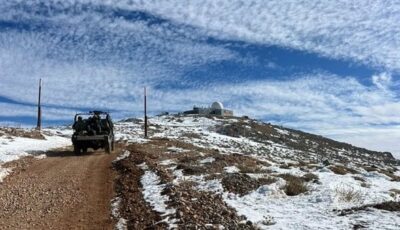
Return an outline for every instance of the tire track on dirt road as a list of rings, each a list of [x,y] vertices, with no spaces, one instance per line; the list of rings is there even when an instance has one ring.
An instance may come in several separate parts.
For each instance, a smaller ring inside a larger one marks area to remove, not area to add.
[[[4,182],[0,184],[0,229],[113,229],[114,223],[110,214],[110,203],[114,193],[114,182],[115,174],[112,168],[112,160],[122,151],[118,148],[114,154],[106,154],[102,151],[90,152],[84,155],[76,156],[71,149],[46,152],[47,158],[40,160],[32,158],[26,158],[9,164],[14,167],[12,175],[5,178]]]

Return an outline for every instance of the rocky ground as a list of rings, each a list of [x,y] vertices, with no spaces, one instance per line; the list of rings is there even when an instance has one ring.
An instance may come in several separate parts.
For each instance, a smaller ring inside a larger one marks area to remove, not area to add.
[[[113,229],[114,223],[110,216],[110,201],[114,195],[113,187],[114,173],[111,166],[111,162],[119,151],[112,155],[108,155],[101,152],[95,152],[81,156],[74,155],[70,148],[46,152],[46,158],[40,159],[29,157],[3,165],[3,167],[9,167],[13,169],[12,174],[6,177],[0,185],[0,217],[1,229]]]
[[[71,147],[41,152],[46,155],[26,157],[0,165],[3,170],[10,168],[11,172],[0,185],[0,229],[304,229],[378,229],[400,229],[400,174],[398,162],[387,153],[378,153],[331,141],[317,136],[307,135],[274,126],[240,118],[228,119],[219,119],[200,117],[180,117],[168,116],[150,119],[150,138],[142,139],[142,120],[135,120],[116,124],[118,144],[117,150],[111,156],[101,151],[93,151],[81,156],[73,155]],[[25,143],[23,138],[15,142],[6,142],[9,149],[15,149],[12,144]],[[48,130],[49,134],[66,136],[64,132]],[[53,140],[44,135],[47,142]]]

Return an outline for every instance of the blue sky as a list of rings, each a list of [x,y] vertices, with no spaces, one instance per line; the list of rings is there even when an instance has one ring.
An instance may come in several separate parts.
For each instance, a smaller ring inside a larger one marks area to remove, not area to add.
[[[149,107],[153,114],[163,111],[177,112],[189,109],[194,105],[208,105],[215,101],[221,101],[239,115],[248,115],[265,121],[319,134],[367,148],[400,153],[400,105],[399,101],[400,49],[400,4],[395,1],[278,1],[210,0],[185,2],[181,1],[89,0],[45,0],[25,1],[10,0],[0,2],[0,124],[30,125],[35,123],[36,86],[39,78],[43,79],[44,120],[47,125],[68,123],[75,112],[99,109],[111,111],[116,118],[142,115],[142,86],[149,87]]]

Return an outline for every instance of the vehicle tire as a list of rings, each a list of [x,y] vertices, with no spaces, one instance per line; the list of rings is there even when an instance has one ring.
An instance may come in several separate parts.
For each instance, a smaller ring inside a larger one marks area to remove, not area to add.
[[[107,141],[105,149],[106,151],[106,153],[110,154],[112,150],[112,143],[109,141]]]
[[[82,153],[85,154],[87,153],[87,149],[89,149],[87,147],[83,147],[82,149]]]
[[[74,153],[77,155],[79,155],[81,150],[80,146],[75,144],[74,147]]]

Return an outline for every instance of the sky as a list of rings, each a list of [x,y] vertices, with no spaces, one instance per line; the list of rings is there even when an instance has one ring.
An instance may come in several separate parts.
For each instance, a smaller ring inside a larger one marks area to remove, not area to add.
[[[364,1],[272,0],[268,1],[232,0],[154,1],[118,0],[1,0],[0,5],[0,125],[35,125],[38,79],[43,78],[43,116],[45,125],[70,123],[74,113],[97,109],[110,111],[115,119],[143,115],[143,87],[147,86],[149,111],[153,115],[164,111],[177,112],[191,109],[193,105],[208,106],[214,101],[220,101],[238,115],[247,115],[264,121],[321,135],[374,150],[387,151],[400,155],[400,80],[400,1]]]

